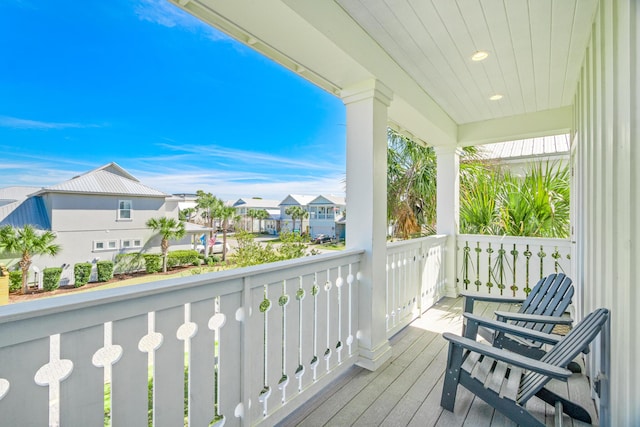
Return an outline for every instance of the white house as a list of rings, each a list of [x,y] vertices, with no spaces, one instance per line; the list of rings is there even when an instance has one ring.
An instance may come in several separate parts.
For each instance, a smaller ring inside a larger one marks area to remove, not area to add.
[[[309,220],[309,232],[310,236],[315,236],[319,234],[325,234],[333,237],[338,235],[336,231],[336,221],[343,217],[346,207],[345,198],[332,195],[326,196],[320,195],[308,203]]]
[[[297,231],[301,233],[308,233],[309,223],[309,218],[303,218],[302,220],[296,217],[295,226],[295,230],[293,221],[290,215],[286,214],[287,209],[293,206],[301,206],[305,211],[309,212],[309,203],[316,197],[308,195],[301,195],[289,194],[283,201],[279,203],[281,220],[280,226],[282,230]]]
[[[5,190],[0,193],[5,200],[10,193],[21,198],[0,207],[0,225],[11,225],[18,228],[29,223],[39,229],[53,231],[56,235],[55,243],[60,244],[63,250],[55,257],[46,256],[34,257],[33,264],[35,270],[56,266],[63,267],[61,285],[73,283],[73,264],[80,262],[95,263],[100,260],[114,260],[117,254],[135,252],[160,252],[160,240],[145,224],[150,218],[162,216],[178,218],[178,204],[180,199],[145,185],[114,162],[110,163],[55,185],[38,189]],[[172,242],[172,248],[191,248],[191,236],[187,235],[181,242]],[[189,230],[192,235],[203,231]],[[17,260],[6,260],[9,266]]]
[[[279,230],[280,214],[279,201],[253,197],[251,198],[240,198],[231,205],[236,209],[237,214],[240,218],[240,226],[248,231],[263,231],[272,234]],[[269,215],[267,219],[259,220],[248,216],[249,211],[253,209],[256,210],[265,210]]]

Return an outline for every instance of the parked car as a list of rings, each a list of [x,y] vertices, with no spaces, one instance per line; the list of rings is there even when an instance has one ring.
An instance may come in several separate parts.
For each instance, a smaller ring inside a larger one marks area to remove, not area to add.
[[[332,241],[332,239],[329,235],[323,234],[319,234],[315,236],[315,237],[312,241],[313,244],[320,244],[330,242]]]
[[[223,250],[223,242],[222,240],[218,240],[214,242],[214,244],[211,253],[216,254],[222,254]],[[205,249],[204,245],[200,244],[196,248],[200,254],[205,254]],[[227,242],[226,248],[226,252],[229,253],[230,249],[230,247],[228,243]]]

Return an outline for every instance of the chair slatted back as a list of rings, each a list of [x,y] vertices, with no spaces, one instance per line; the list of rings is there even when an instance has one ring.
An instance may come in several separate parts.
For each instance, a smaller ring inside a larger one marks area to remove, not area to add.
[[[609,316],[609,311],[603,308],[599,308],[587,316],[573,329],[545,354],[540,360],[555,366],[564,367],[570,362],[589,345],[602,329]],[[518,402],[522,405],[538,392],[550,379],[548,376],[533,372],[529,372],[524,375],[520,385],[520,390],[518,396]]]
[[[537,315],[560,316],[564,313],[571,302],[574,291],[572,284],[572,280],[563,273],[555,273],[541,279],[532,290],[523,303],[519,311],[521,313]],[[547,333],[552,332],[554,325],[552,324],[529,323],[527,322],[517,321],[512,324]]]

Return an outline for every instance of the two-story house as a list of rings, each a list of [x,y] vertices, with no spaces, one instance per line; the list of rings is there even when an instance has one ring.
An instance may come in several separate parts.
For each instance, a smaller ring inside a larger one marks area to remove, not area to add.
[[[327,196],[321,195],[314,199],[308,204],[309,220],[309,232],[311,236],[315,236],[319,234],[325,234],[332,237],[340,237],[336,230],[336,221],[343,217],[346,207],[345,198],[332,195]]]
[[[34,257],[33,264],[35,272],[47,267],[60,266],[64,268],[60,284],[73,284],[73,264],[80,262],[96,262],[100,260],[114,260],[117,254],[133,252],[160,252],[160,237],[145,225],[150,218],[162,216],[178,218],[178,198],[144,185],[137,179],[115,163],[110,163],[55,185],[21,192],[14,188],[13,195],[21,197],[0,207],[0,226],[7,225],[18,227],[30,224],[39,229],[53,231],[56,235],[55,242],[63,248],[57,256]],[[190,234],[180,241],[171,243],[171,248],[190,248],[193,235],[203,231],[189,229]],[[4,261],[11,265],[18,261],[14,259]]]
[[[276,200],[257,198],[240,198],[231,205],[235,208],[237,214],[240,218],[238,225],[245,230],[253,232],[265,232],[270,234],[274,234],[280,230],[280,210],[279,206],[280,202]],[[268,217],[261,219],[250,217],[250,210],[263,211],[267,211]]]
[[[311,201],[315,199],[315,196],[289,194],[283,201],[279,203],[281,220],[280,225],[281,229],[291,231],[308,234],[309,230],[309,217],[303,218],[295,218],[295,225],[293,218],[285,212],[292,206],[299,206],[308,212],[309,208],[308,206]]]

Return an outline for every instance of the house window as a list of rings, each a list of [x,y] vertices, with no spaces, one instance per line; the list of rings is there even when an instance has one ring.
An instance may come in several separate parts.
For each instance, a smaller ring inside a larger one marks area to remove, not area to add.
[[[125,239],[121,241],[121,248],[125,249],[132,248],[137,248],[142,247],[142,240],[140,239]]]
[[[132,204],[131,200],[120,200],[119,202],[118,215],[118,219],[123,220],[130,220],[132,217]]]
[[[103,240],[101,241],[93,241],[93,247],[94,251],[118,250],[118,241],[116,240]]]

